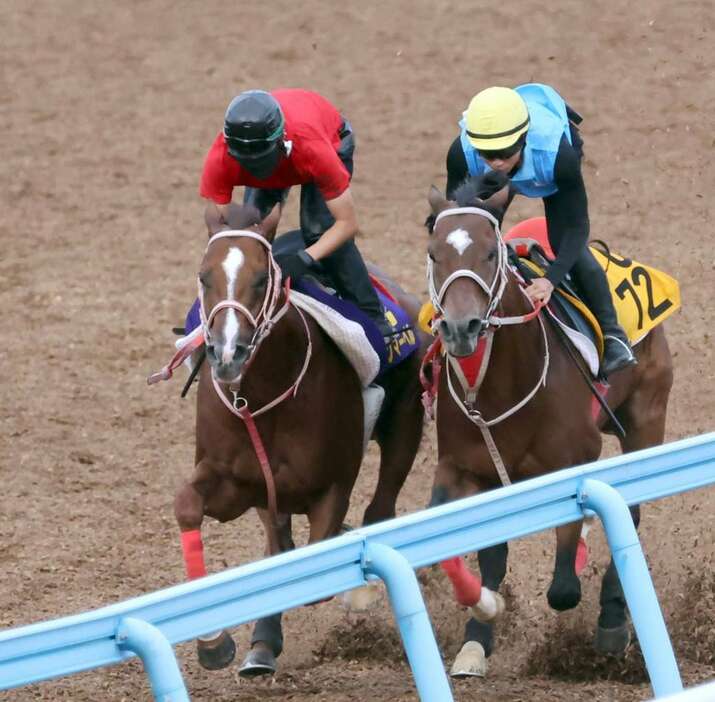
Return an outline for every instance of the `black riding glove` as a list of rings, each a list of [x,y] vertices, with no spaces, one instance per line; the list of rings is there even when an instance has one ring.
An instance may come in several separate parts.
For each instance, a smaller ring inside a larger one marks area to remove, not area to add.
[[[293,253],[280,254],[275,257],[276,262],[280,268],[284,279],[289,277],[294,281],[307,274],[315,260],[303,249]]]

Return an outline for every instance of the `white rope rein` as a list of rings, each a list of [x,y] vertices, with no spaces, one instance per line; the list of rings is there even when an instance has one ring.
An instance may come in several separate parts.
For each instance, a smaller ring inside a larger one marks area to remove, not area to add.
[[[507,245],[502,237],[498,220],[489,211],[475,207],[458,207],[444,210],[436,216],[434,226],[444,217],[468,214],[475,214],[488,220],[493,226],[497,243],[497,266],[492,282],[488,285],[481,276],[469,269],[459,269],[451,273],[437,290],[434,279],[433,260],[428,257],[427,270],[430,299],[438,315],[444,316],[443,302],[449,286],[457,279],[466,278],[475,282],[488,298],[487,310],[482,321],[484,333],[491,335],[495,329],[507,325],[524,323],[534,316],[538,318],[544,345],[544,363],[539,379],[529,393],[516,404],[495,418],[486,420],[474,405],[477,392],[483,380],[491,351],[490,342],[482,362],[484,366],[474,386],[469,388],[461,372],[457,375],[461,388],[467,399],[460,398],[452,380],[451,363],[446,363],[447,381],[451,397],[469,420],[479,427],[502,484],[507,485],[512,483],[489,428],[503,421],[514,414],[527,404],[546,383],[550,361],[548,338],[543,320],[536,307],[525,292],[520,288],[535,309],[531,314],[508,317],[494,316],[506,288],[511,270],[509,266]]]

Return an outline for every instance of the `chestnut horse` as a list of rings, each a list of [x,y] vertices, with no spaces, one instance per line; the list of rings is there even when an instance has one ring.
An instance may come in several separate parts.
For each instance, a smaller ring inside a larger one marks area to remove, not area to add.
[[[523,291],[523,284],[509,264],[507,247],[498,230],[508,196],[508,186],[492,176],[492,186],[476,179],[467,182],[455,193],[456,201],[447,201],[434,187],[430,194],[431,215],[428,265],[432,302],[437,311],[434,323],[446,354],[438,389],[437,433],[439,457],[430,504],[439,504],[563,468],[595,461],[601,452],[601,432],[614,433],[614,424],[601,410],[597,418],[592,411],[593,396],[568,349]],[[613,374],[606,398],[626,434],[619,438],[623,453],[663,443],[667,403],[672,382],[672,362],[663,327],[654,328],[636,347],[638,365]],[[493,622],[505,607],[497,591],[506,573],[507,543],[481,550],[478,555],[483,587],[467,570],[462,558],[443,563],[460,603],[471,605],[474,615],[466,625],[465,643],[452,668],[452,675],[484,675],[493,646]],[[603,652],[622,653],[630,639],[623,593],[612,558],[602,582],[595,646]],[[580,603],[581,589],[575,566],[582,522],[557,527],[555,568],[547,597],[550,607],[564,611]],[[478,352],[473,384],[459,382],[460,360]],[[640,519],[638,506],[631,509],[636,527]]]
[[[363,456],[364,434],[362,386],[355,370],[314,320],[292,304],[271,251],[275,229],[252,208],[235,206],[229,211],[227,226],[209,206],[206,217],[210,238],[199,272],[199,290],[207,360],[198,377],[195,472],[176,494],[175,504],[188,578],[206,575],[200,529],[205,515],[225,523],[256,507],[267,535],[267,553],[272,555],[292,548],[291,514],[307,514],[310,543],[339,534]],[[423,416],[418,375],[420,351],[378,377],[386,395],[373,434],[382,451],[376,491],[363,516],[366,524],[394,517],[396,499],[413,462],[422,435]],[[252,645],[239,672],[245,676],[273,673],[283,646],[280,613],[256,622]],[[225,667],[233,660],[236,645],[226,631],[198,641],[199,661],[209,669]],[[383,278],[383,282],[415,321],[420,302]]]

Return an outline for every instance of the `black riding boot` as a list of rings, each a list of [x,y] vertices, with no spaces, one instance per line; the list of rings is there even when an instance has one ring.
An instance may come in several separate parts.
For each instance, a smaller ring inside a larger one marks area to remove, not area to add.
[[[607,377],[617,371],[637,363],[626,334],[618,322],[610,291],[605,273],[589,250],[585,249],[571,270],[571,274],[590,309],[598,320],[604,336],[604,352],[600,370],[602,375]]]
[[[321,264],[327,272],[341,297],[350,300],[371,318],[379,328],[383,336],[388,336],[391,332],[390,326],[385,318],[384,309],[370,280],[367,269],[354,241],[350,240],[328,256],[320,260]]]

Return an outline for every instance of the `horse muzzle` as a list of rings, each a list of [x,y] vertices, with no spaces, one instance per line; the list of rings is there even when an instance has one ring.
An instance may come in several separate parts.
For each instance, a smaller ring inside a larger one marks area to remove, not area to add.
[[[215,378],[220,382],[227,383],[233,382],[237,380],[241,374],[247,361],[250,357],[253,349],[248,344],[238,343],[231,348],[227,348],[219,342],[209,341],[206,345],[206,356]]]
[[[447,352],[454,357],[464,357],[469,356],[475,352],[479,337],[484,329],[484,322],[480,317],[474,316],[470,316],[457,320],[453,320],[445,317],[439,323],[439,332]]]

